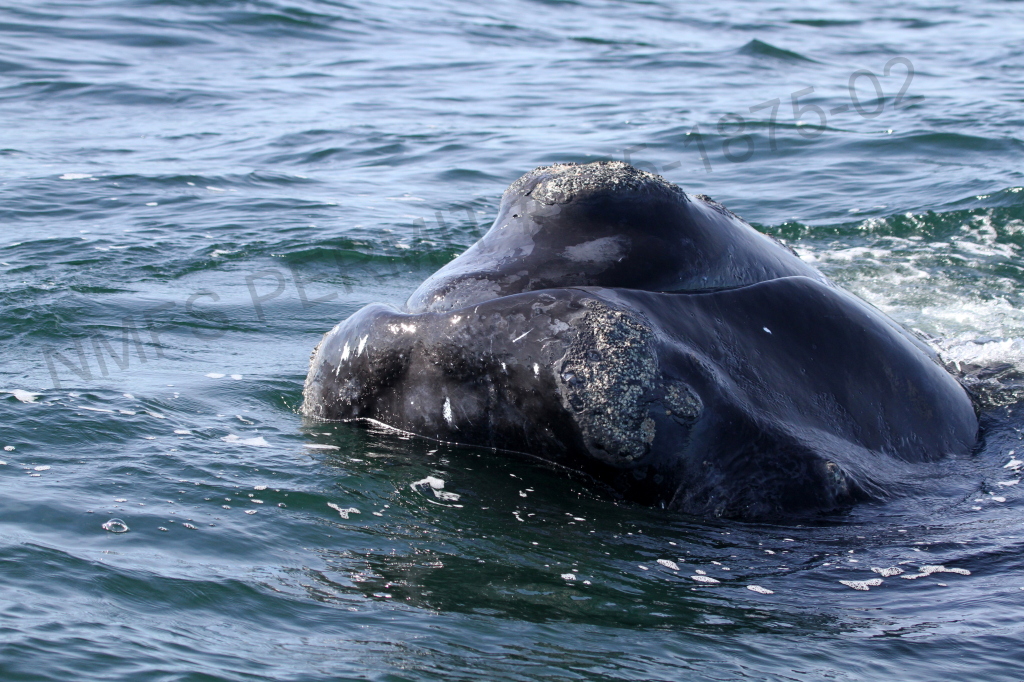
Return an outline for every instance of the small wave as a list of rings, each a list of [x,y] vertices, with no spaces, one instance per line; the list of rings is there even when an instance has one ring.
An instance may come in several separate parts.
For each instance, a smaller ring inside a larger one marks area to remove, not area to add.
[[[770,58],[784,61],[818,63],[817,61],[804,56],[796,52],[777,47],[757,39],[753,39],[738,50],[739,54],[762,58]]]

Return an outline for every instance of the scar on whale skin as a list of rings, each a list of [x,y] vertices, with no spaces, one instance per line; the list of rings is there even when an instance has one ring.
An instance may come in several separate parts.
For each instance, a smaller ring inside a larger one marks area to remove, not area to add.
[[[833,284],[785,245],[757,231],[726,208],[703,195],[692,197],[662,178],[619,162],[543,166],[517,179],[505,192],[493,226],[479,241],[422,283],[401,308],[372,303],[328,332],[313,353],[304,390],[303,414],[314,419],[371,420],[429,438],[519,453],[588,474],[596,484],[622,498],[696,514],[753,519],[841,509],[860,500],[885,497],[907,478],[916,464],[971,452],[979,428],[971,400],[926,344],[875,309]]]

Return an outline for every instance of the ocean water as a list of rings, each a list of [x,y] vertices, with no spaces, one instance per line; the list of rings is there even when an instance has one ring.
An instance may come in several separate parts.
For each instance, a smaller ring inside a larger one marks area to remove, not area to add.
[[[0,631],[0,679],[5,681],[648,680],[1019,680],[1024,678],[1024,504],[1022,498],[1024,347],[1024,6],[1019,2],[719,2],[515,0],[505,3],[174,0],[12,1],[0,8]],[[690,518],[606,499],[576,480],[514,457],[424,441],[385,431],[304,421],[298,412],[308,357],[323,331],[370,301],[401,303],[417,284],[486,231],[505,186],[538,164],[623,158],[724,203],[852,291],[925,336],[984,398],[984,442],[974,456],[914,471],[901,495],[826,518],[768,525]]]

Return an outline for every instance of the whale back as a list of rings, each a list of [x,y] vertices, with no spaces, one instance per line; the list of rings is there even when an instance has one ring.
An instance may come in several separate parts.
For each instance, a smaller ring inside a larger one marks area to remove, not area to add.
[[[691,197],[665,179],[621,162],[601,162],[584,165],[563,164],[535,169],[514,182],[503,195],[497,218],[488,232],[472,247],[427,279],[410,297],[405,307],[412,312],[441,312],[512,294],[570,286],[599,286],[659,292],[699,291],[743,286],[780,277],[802,275],[826,282],[821,274],[780,243],[759,232],[719,204],[703,196]]]

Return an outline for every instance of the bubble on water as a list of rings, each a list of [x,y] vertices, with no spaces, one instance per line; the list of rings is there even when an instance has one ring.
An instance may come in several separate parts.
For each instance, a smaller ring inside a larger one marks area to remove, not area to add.
[[[16,451],[15,450],[15,446],[9,445],[5,446],[4,445],[4,450],[8,452]]]
[[[264,502],[263,500],[259,499],[252,499],[250,501],[256,504],[263,504]]]
[[[278,505],[277,506],[281,508],[285,508],[288,506],[284,503],[278,503]]]
[[[51,466],[47,465],[40,465],[34,467],[35,472],[36,471],[46,471],[51,469]]]
[[[121,533],[128,532],[129,528],[124,521],[118,518],[112,518],[100,526],[106,531],[114,533]]]
[[[883,584],[882,579],[878,578],[860,581],[854,580],[840,580],[839,583],[852,588],[852,589],[860,591],[868,591],[872,587],[878,586]]]
[[[650,569],[646,566],[642,565],[638,565],[638,567],[642,570],[647,571]]]
[[[265,490],[267,489],[267,485],[256,485],[255,487],[254,485],[254,490],[261,491]]]
[[[563,580],[570,581],[574,581],[577,579],[576,578],[575,574],[571,573],[565,573],[560,576]]]
[[[175,429],[172,433],[179,435],[191,435],[191,431],[190,431],[186,429]]]
[[[196,529],[198,528],[194,525],[190,523],[182,523],[183,527],[190,529]]]
[[[774,594],[774,591],[763,587],[758,585],[746,585],[747,589],[754,592],[765,595]]]
[[[657,563],[672,570],[676,570],[676,571],[680,570],[678,564],[673,561],[665,559],[657,559]]]
[[[164,532],[168,532],[168,529],[164,527],[158,527],[158,530]]]
[[[114,502],[123,503],[128,501],[127,498],[115,498]]]
[[[251,515],[256,514],[258,510],[246,510],[245,513],[249,515]]]
[[[720,582],[720,581],[714,578],[704,575],[694,575],[690,576],[692,580],[703,583],[712,584],[716,584]]]

